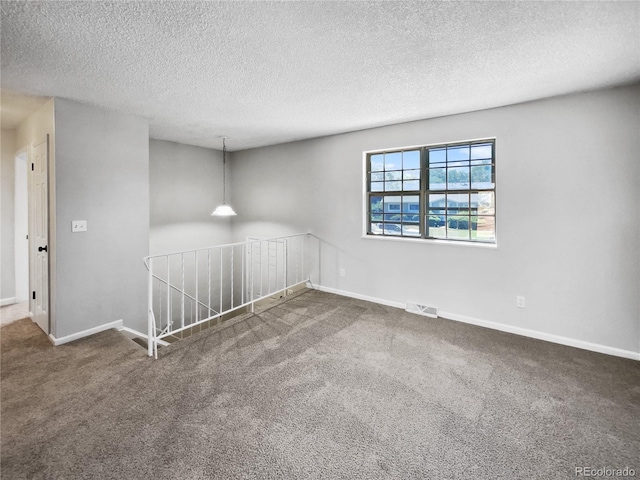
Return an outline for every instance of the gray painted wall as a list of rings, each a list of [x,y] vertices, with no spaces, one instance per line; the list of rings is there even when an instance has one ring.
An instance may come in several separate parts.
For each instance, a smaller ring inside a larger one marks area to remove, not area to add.
[[[57,324],[53,334],[58,338],[121,319],[126,326],[144,332],[146,328],[146,271],[142,260],[149,252],[149,156],[148,123],[144,119],[124,115],[63,99],[55,99],[56,150],[55,154],[57,257],[56,279],[57,287]],[[88,232],[71,233],[71,220],[87,220]]]
[[[233,205],[240,214],[232,223],[234,239],[240,240],[249,235],[265,236],[310,230],[323,240],[322,286],[396,302],[412,301],[438,306],[442,311],[634,352],[640,352],[640,219],[636,211],[640,205],[640,86],[635,86],[570,96],[257,149],[234,152],[231,166],[233,181],[230,189]],[[498,245],[497,249],[422,242],[418,243],[363,238],[363,151],[378,149],[491,137],[497,137],[497,219]],[[516,309],[516,295],[526,296],[526,309]],[[339,268],[346,269],[346,278],[338,277]]]
[[[195,249],[226,243],[230,240],[230,219],[211,217],[212,210],[222,202],[222,152],[214,150],[166,141],[151,139],[149,143],[150,195],[150,229],[149,245],[151,255],[177,251]],[[229,171],[227,171],[227,182],[229,182]]]
[[[2,129],[0,140],[0,179],[1,195],[0,199],[1,209],[0,213],[1,219],[0,255],[1,259],[0,300],[7,300],[15,297],[16,292],[15,288],[14,237],[14,177],[16,148],[15,143],[15,130]]]

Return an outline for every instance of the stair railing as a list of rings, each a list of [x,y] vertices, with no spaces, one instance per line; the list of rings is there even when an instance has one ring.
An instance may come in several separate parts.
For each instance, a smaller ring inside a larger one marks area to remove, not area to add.
[[[169,337],[177,338],[186,330],[213,320],[219,321],[228,313],[249,307],[252,312],[256,302],[287,290],[302,283],[312,284],[312,277],[319,275],[320,242],[313,234],[305,233],[215,246],[199,249],[149,256],[144,259],[148,272],[148,355],[157,357],[157,346]]]

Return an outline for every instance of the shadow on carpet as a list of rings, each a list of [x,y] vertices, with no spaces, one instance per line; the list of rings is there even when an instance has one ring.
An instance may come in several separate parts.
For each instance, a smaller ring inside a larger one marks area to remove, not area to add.
[[[423,479],[481,478],[504,479],[574,479],[576,467],[640,468],[640,363],[440,319],[428,319],[393,308],[311,290],[256,314],[240,317],[161,350],[158,361],[148,360],[143,349],[117,332],[109,331],[55,348],[29,319],[1,328],[1,475],[13,479],[206,479],[266,478]]]

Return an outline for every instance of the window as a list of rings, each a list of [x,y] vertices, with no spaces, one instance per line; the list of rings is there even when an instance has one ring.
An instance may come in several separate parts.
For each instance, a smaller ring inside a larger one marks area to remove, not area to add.
[[[366,157],[367,183],[367,235],[375,235],[488,243],[496,243],[496,223],[495,140],[480,140],[474,141],[368,153]]]

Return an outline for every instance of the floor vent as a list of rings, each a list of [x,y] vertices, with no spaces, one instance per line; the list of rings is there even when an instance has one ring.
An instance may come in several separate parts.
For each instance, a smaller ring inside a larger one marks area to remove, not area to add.
[[[412,303],[407,302],[405,310],[408,312],[426,316],[434,318],[438,318],[438,311],[437,307],[430,306]]]

